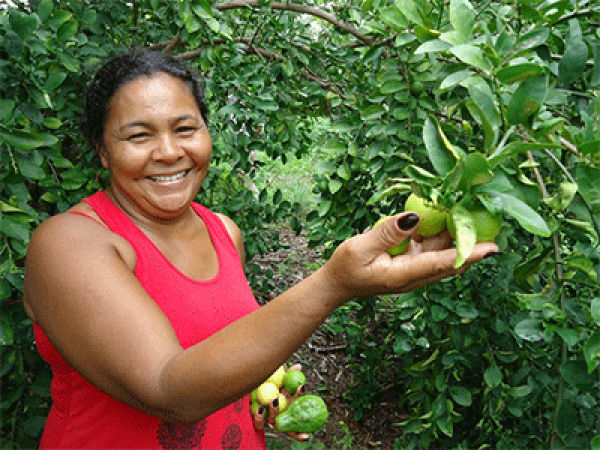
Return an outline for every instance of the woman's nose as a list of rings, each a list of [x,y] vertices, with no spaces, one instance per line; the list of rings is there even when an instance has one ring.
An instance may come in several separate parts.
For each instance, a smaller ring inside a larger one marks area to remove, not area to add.
[[[185,153],[175,136],[168,134],[163,136],[162,136],[154,153],[154,158],[158,160],[176,160],[182,157]]]

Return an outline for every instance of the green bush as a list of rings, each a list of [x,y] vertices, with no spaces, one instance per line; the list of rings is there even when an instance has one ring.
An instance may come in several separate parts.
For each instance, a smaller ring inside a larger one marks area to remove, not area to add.
[[[344,239],[365,229],[383,214],[399,211],[408,192],[417,192],[466,221],[456,202],[475,199],[505,218],[498,242],[503,253],[454,279],[403,296],[355,301],[339,311],[330,325],[345,334],[356,377],[346,396],[358,417],[371,411],[384,387],[398,384],[400,407],[406,415],[398,448],[599,448],[600,291],[599,287],[600,177],[600,62],[599,7],[589,1],[470,2],[466,0],[353,0],[324,6],[264,1],[252,2],[101,2],[41,0],[0,10],[0,271],[2,391],[0,440],[0,448],[29,448],[38,440],[48,406],[48,371],[33,347],[32,329],[20,303],[25,252],[31,231],[45,218],[63,210],[108,182],[93,154],[86,150],[76,130],[83,89],[94,67],[109,54],[131,45],[147,45],[177,54],[205,74],[215,165],[199,198],[210,207],[232,215],[246,233],[249,256],[279,246],[268,224],[291,216],[294,230],[306,226],[311,245],[324,245],[328,255]],[[278,161],[305,155],[319,143],[313,188],[320,201],[304,222],[279,190],[248,190],[254,151]],[[457,241],[461,255],[467,255],[472,244],[468,236]],[[324,116],[330,124],[320,135],[313,128]],[[261,269],[249,264],[251,279]],[[273,289],[267,280],[259,289]]]

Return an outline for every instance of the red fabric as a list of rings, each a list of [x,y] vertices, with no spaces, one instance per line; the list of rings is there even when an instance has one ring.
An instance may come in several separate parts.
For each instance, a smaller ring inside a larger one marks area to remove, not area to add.
[[[241,399],[193,425],[177,426],[137,410],[116,400],[98,389],[81,376],[66,362],[49,341],[40,327],[34,324],[35,337],[40,354],[51,365],[54,375],[51,388],[53,402],[41,443],[41,449],[211,449],[225,450],[246,449],[266,449],[263,432],[254,429],[248,396]],[[237,250],[225,227],[217,216],[201,205],[193,204],[193,208],[206,224],[218,256],[219,272],[212,280],[196,281],[186,276],[176,269],[141,231],[102,191],[84,200],[89,203],[111,230],[122,236],[131,243],[137,253],[136,277],[170,320],[183,348],[190,347],[259,307],[246,280]]]

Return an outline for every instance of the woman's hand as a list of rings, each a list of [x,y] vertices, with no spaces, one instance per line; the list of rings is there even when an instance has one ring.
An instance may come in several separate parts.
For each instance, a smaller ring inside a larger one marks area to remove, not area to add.
[[[495,243],[478,243],[473,252],[464,265],[457,269],[453,267],[457,252],[452,246],[453,240],[447,231],[423,240],[415,232],[419,217],[413,212],[405,212],[388,219],[376,227],[341,244],[335,251],[331,258],[322,268],[327,279],[332,284],[332,288],[342,294],[344,300],[356,297],[407,292],[423,286],[461,273],[471,264],[499,252]],[[394,257],[389,256],[386,251],[409,236],[413,237],[405,254]]]
[[[277,399],[273,399],[268,406],[260,406],[256,411],[253,416],[255,427],[258,429],[262,429],[266,426],[276,429],[275,419],[279,412],[279,403]],[[288,407],[295,399],[305,394],[306,390],[305,385],[300,385],[295,393],[290,393],[283,387],[281,391],[286,397]],[[304,441],[309,439],[309,433],[303,433],[287,432],[286,434],[290,437],[298,441]],[[286,369],[287,371],[292,370],[302,370],[302,366],[300,364],[296,364]]]

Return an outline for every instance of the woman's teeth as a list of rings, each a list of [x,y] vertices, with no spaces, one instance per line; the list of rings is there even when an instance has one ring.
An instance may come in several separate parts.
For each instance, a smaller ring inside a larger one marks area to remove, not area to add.
[[[186,175],[187,175],[188,171],[186,169],[186,171],[170,176],[164,176],[150,177],[151,180],[157,182],[168,182],[175,181],[182,178]]]

